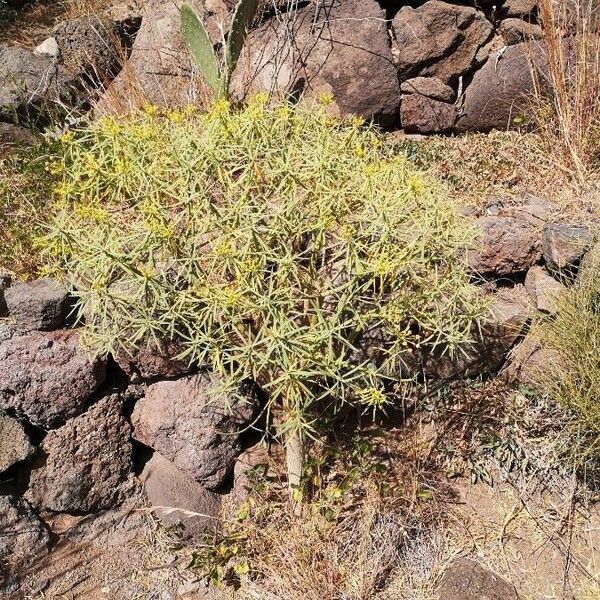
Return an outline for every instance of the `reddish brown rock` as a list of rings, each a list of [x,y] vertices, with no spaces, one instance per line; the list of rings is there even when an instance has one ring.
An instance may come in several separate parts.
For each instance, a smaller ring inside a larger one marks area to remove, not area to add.
[[[15,464],[28,458],[34,452],[34,447],[31,443],[28,436],[20,422],[13,418],[0,412],[0,473],[1,473]]]
[[[455,80],[470,69],[474,64],[477,52],[491,37],[493,29],[492,24],[486,19],[484,14],[471,7],[450,4],[437,0],[430,0],[416,8],[403,6],[393,21],[393,28],[398,47],[398,65],[401,77],[405,79],[419,75],[438,78],[446,83]]]
[[[476,226],[479,232],[476,249],[468,252],[467,258],[469,267],[475,273],[500,277],[525,272],[541,258],[541,229],[528,219],[515,216],[500,216],[481,216],[476,222]]]
[[[132,383],[159,378],[165,378],[170,379],[190,373],[195,369],[187,362],[176,358],[181,352],[181,347],[174,342],[165,343],[159,348],[144,346],[133,351],[129,354],[121,353],[115,359],[120,368],[128,375]]]
[[[155,452],[144,468],[140,476],[147,497],[155,515],[167,526],[179,524],[183,526],[183,533],[186,538],[201,538],[208,531],[214,531],[220,529],[221,496],[207,490],[159,453]]]
[[[532,40],[533,39],[540,39],[542,36],[542,30],[540,26],[523,20],[518,18],[509,18],[502,21],[499,28],[499,32],[506,45],[512,45]]]
[[[325,0],[317,6],[310,5],[288,13],[277,19],[272,19],[250,34],[234,75],[233,90],[236,97],[241,98],[255,92],[266,92],[285,97],[303,95],[310,98],[317,98],[322,94],[331,94],[335,102],[328,107],[333,114],[355,114],[378,122],[385,127],[392,127],[397,123],[400,92],[398,79],[392,56],[384,12],[375,0]]]
[[[256,398],[249,395],[246,399],[226,396],[219,390],[219,382],[204,373],[171,381],[162,381],[149,386],[145,396],[136,404],[132,417],[135,439],[153,448],[206,488],[213,490],[222,485],[233,470],[235,461],[241,450],[240,432],[251,423],[258,407]]]
[[[401,92],[405,94],[418,94],[444,102],[453,102],[455,98],[454,90],[436,77],[415,77],[401,83]]]
[[[411,94],[402,96],[400,112],[401,125],[406,133],[430,134],[446,132],[452,129],[456,121],[458,113],[455,105],[430,98],[420,94]]]
[[[438,592],[438,600],[518,600],[514,586],[497,574],[474,561],[466,558],[458,558],[448,565],[441,579]]]
[[[36,506],[58,512],[89,513],[113,507],[123,501],[133,489],[131,453],[131,428],[122,414],[122,400],[117,394],[100,400],[85,413],[69,421],[62,427],[48,433],[42,444],[42,449],[46,457],[45,464],[32,472],[27,498]]]
[[[44,524],[26,501],[21,498],[17,499],[6,496],[0,496],[0,594],[18,594],[20,586],[20,578],[27,576],[28,570],[34,568],[35,563],[45,556],[48,552],[50,547],[50,536]],[[8,598],[12,596],[2,596]]]
[[[84,411],[91,397],[106,378],[106,360],[93,356],[90,352],[80,347],[78,334],[74,331],[57,331],[53,332],[36,332],[21,336],[14,335],[0,342],[0,409],[12,411],[37,426],[47,429],[60,426],[68,419]]]

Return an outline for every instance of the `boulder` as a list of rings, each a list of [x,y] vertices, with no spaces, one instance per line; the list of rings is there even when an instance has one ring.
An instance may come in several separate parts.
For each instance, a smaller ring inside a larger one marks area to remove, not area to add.
[[[548,274],[542,266],[534,265],[527,273],[525,280],[525,285],[533,304],[539,311],[552,315],[556,313],[557,309],[557,299],[564,290],[566,289],[564,285]]]
[[[551,223],[545,227],[542,240],[542,249],[547,268],[552,274],[558,277],[572,276],[577,270],[581,260],[594,243],[594,235],[588,227],[555,223]]]
[[[147,497],[153,512],[165,526],[183,525],[183,535],[187,538],[195,538],[201,540],[208,531],[217,531],[220,527],[221,496],[204,488],[187,474],[182,472],[171,462],[156,451],[146,464],[140,476]]]
[[[231,473],[236,459],[241,451],[240,432],[251,423],[258,409],[257,399],[249,394],[246,399],[225,396],[219,388],[219,382],[213,377],[202,373],[172,381],[162,381],[149,386],[145,396],[135,406],[132,416],[135,439],[159,452],[177,467],[208,489],[214,490],[220,487]]]
[[[439,79],[435,77],[416,77],[406,80],[401,84],[400,89],[403,94],[419,94],[443,102],[453,102],[455,98],[454,90]]]
[[[49,533],[44,525],[27,501],[21,498],[14,498],[7,496],[0,496],[0,591],[7,594],[19,592],[19,579],[26,577],[27,570],[31,568],[49,552],[51,541]]]
[[[438,600],[517,600],[518,596],[513,585],[494,572],[474,561],[466,558],[458,558],[448,565],[440,581],[438,595]]]
[[[91,397],[106,378],[106,360],[96,357],[79,347],[79,335],[73,331],[52,332],[38,332],[20,336],[7,334],[0,344],[0,410],[8,410],[35,425],[47,429],[60,426],[68,419],[84,411]]]
[[[27,434],[21,423],[17,420],[5,414],[0,412],[0,473],[4,472],[15,464],[28,458],[34,453],[34,447],[31,443]]]
[[[182,36],[179,9],[184,4],[190,4],[202,15],[202,4],[199,0],[183,1],[149,0],[143,9],[141,26],[133,44],[130,56],[123,68],[96,105],[97,114],[126,113],[138,108],[147,102],[165,107],[182,106],[194,102],[204,93],[205,87],[197,76],[197,72]]]
[[[130,426],[122,414],[122,400],[117,394],[101,399],[85,413],[70,420],[60,428],[48,433],[41,446],[46,458],[45,463],[32,471],[27,498],[32,504],[45,509],[60,512],[88,513],[111,508],[123,501],[133,489],[131,433]]]
[[[96,86],[104,82],[107,78],[115,75],[118,68],[121,49],[118,30],[110,19],[93,15],[88,15],[59,23],[52,32],[60,53],[60,62],[71,72],[79,78],[86,77],[88,82],[93,82]]]
[[[279,97],[296,97],[303,94],[308,98],[317,98],[323,94],[330,94],[335,101],[329,107],[331,113],[337,115],[356,114],[390,128],[397,124],[400,90],[387,31],[384,12],[375,0],[324,0],[317,7],[310,5],[290,11],[279,18],[271,19],[249,35],[232,81],[232,92],[239,99],[255,92],[266,92]]]
[[[400,118],[402,127],[406,133],[429,134],[446,132],[452,129],[456,121],[458,114],[456,105],[444,102],[419,94],[402,95],[400,110]]]
[[[541,256],[540,241],[541,233],[540,227],[527,218],[516,216],[493,215],[480,217],[476,221],[476,226],[479,233],[476,249],[467,252],[467,260],[470,270],[478,274],[497,277],[508,276],[526,272],[534,264],[540,260]]]
[[[70,307],[70,296],[68,290],[60,284],[50,279],[41,279],[26,283],[16,284],[3,292],[11,321],[19,331],[30,331],[34,330],[47,331],[55,330],[64,326]]]
[[[456,81],[458,77],[468,72],[474,64],[477,52],[488,40],[492,36],[493,27],[482,12],[470,7],[451,4],[437,0],[429,0],[419,7],[403,6],[393,20],[393,29],[398,48],[398,64],[400,76],[404,80],[418,75],[438,78],[446,83]]]
[[[531,306],[527,293],[522,285],[517,285],[511,288],[501,288],[491,296],[487,318],[483,323],[481,329],[473,332],[474,339],[472,345],[453,356],[435,354],[424,357],[424,372],[427,377],[445,380],[479,375],[495,371],[501,367],[513,347],[526,330],[531,317]]]
[[[461,114],[456,127],[458,132],[476,131],[487,132],[494,129],[505,130],[515,126],[530,110],[531,98],[535,90],[534,72],[538,74],[542,83],[547,69],[544,43],[540,42],[527,42],[514,45],[491,54],[481,69],[476,71],[471,82],[466,89]]]
[[[39,55],[23,48],[4,45],[0,45],[0,121],[13,122],[16,116],[20,116],[42,112],[51,112],[55,109],[58,102],[66,99],[72,91],[74,82],[59,66],[56,60],[46,55]]]
[[[542,35],[542,31],[541,26],[523,20],[518,18],[509,18],[502,21],[499,28],[499,32],[503,39],[506,45],[512,45],[532,40],[533,39],[541,39]]]

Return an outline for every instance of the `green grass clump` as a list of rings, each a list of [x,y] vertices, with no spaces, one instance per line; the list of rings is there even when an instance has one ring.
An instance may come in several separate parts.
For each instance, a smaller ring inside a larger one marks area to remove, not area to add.
[[[59,175],[56,169],[58,165],[56,143],[46,142],[31,148],[15,150],[9,157],[0,160],[0,272],[9,272],[21,279],[31,278],[37,274],[41,265],[38,239],[44,232],[44,224],[49,220],[54,190]]]
[[[580,275],[574,284],[565,290],[557,300],[557,315],[553,318],[549,318],[542,322],[538,333],[547,352],[548,362],[540,376],[541,382],[553,400],[570,411],[574,417],[576,426],[583,432],[587,444],[586,452],[597,454],[600,449],[600,273],[600,255],[596,249],[585,257]]]
[[[268,106],[265,99],[257,96],[243,110],[232,110],[226,101],[218,101],[206,115],[189,110],[159,113],[150,106],[143,115],[121,120],[106,119],[64,138],[63,181],[58,190],[57,215],[46,243],[51,266],[77,289],[88,334],[101,351],[120,352],[168,338],[179,341],[188,360],[207,365],[232,384],[248,378],[258,382],[269,394],[270,406],[283,405],[285,417],[281,432],[311,434],[322,407],[335,408],[349,402],[374,410],[391,400],[394,386],[413,381],[415,353],[442,346],[450,351],[467,342],[482,305],[463,265],[463,252],[473,241],[473,230],[452,202],[410,168],[405,158],[386,151],[379,134],[357,118],[337,121],[320,108]],[[369,353],[360,351],[366,337],[373,339]]]

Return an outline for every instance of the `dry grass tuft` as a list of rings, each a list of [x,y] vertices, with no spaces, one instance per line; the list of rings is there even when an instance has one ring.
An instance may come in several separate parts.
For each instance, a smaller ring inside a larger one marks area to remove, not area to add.
[[[547,49],[549,98],[540,90],[537,95],[537,110],[540,130],[545,140],[548,155],[556,157],[558,151],[560,159],[556,163],[577,182],[585,183],[593,172],[598,171],[600,156],[600,65],[599,6],[597,0],[574,1],[570,0],[539,0],[540,17],[543,27],[543,39]]]

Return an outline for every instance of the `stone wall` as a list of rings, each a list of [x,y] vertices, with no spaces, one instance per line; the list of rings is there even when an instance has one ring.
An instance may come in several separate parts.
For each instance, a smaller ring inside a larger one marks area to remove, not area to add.
[[[276,2],[269,0],[249,35],[233,80],[233,96],[239,100],[254,92],[265,92],[284,98],[333,96],[332,111],[338,114],[358,114],[391,130],[402,128],[409,133],[447,133],[510,128],[525,111],[533,88],[532,70],[543,75],[546,66],[535,0],[508,0],[498,3],[454,3],[436,0],[406,4],[389,0],[324,0]],[[178,9],[182,1],[150,0],[125,12],[113,9],[105,13],[59,24],[35,51],[0,45],[0,121],[9,122],[49,105],[76,106],[84,111],[99,98],[97,113],[126,112],[146,102],[171,106],[204,101],[207,93],[181,38]],[[193,4],[203,16],[217,49],[227,33],[229,4],[224,0],[209,0]]]

